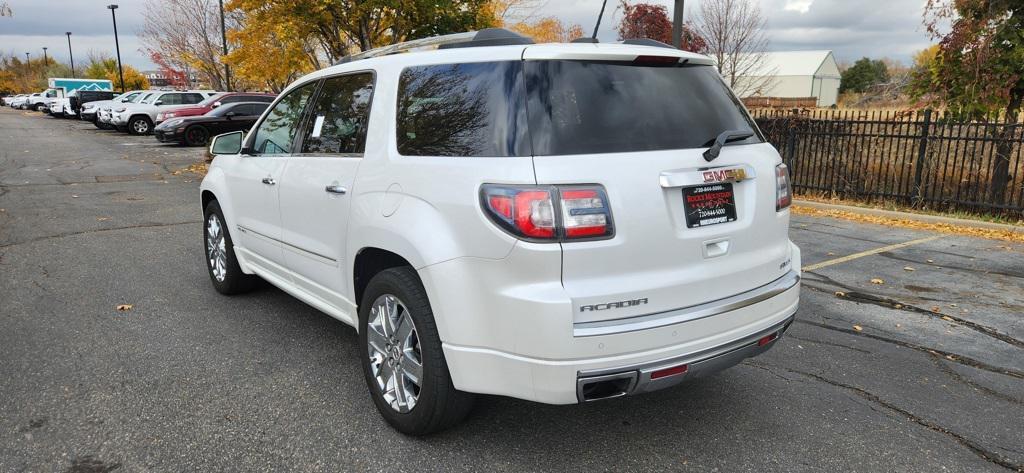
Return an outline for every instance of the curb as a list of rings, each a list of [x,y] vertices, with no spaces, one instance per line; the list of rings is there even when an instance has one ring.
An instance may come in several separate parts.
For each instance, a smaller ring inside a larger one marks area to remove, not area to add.
[[[836,210],[865,215],[903,219],[927,223],[933,223],[953,225],[963,227],[1005,231],[1024,235],[1024,226],[996,223],[941,216],[920,214],[879,209],[827,203],[794,199],[794,204],[808,208],[823,210]]]

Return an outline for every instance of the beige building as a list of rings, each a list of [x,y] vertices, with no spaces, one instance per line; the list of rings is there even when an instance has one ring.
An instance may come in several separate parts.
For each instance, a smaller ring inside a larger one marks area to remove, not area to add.
[[[818,107],[828,107],[836,104],[840,82],[840,72],[836,61],[831,51],[827,50],[817,51],[785,51],[758,53],[761,57],[759,66],[750,74],[739,79],[735,91],[744,98],[751,97],[793,99],[815,97]]]

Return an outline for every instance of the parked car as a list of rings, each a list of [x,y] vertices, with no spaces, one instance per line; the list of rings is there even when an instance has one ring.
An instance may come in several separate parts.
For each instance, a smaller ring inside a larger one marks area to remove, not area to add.
[[[7,105],[13,108],[21,108],[21,106],[27,102],[29,95],[27,94],[18,94],[8,100]]]
[[[124,104],[137,103],[147,98],[158,91],[152,90],[133,90],[124,93],[112,100],[96,102],[93,106],[95,109],[95,118],[94,125],[101,129],[113,129],[114,127],[111,121],[113,114],[113,109],[118,108]]]
[[[157,115],[161,110],[176,106],[197,104],[216,93],[212,91],[157,91],[141,101],[136,103],[125,104],[114,109],[110,122],[121,131],[125,131],[134,135],[143,135],[148,134],[152,131]]]
[[[484,30],[471,37],[432,38],[441,49],[389,55],[396,47],[364,54],[306,76],[289,86],[247,134],[236,132],[214,137],[210,150],[215,157],[201,185],[207,267],[214,289],[229,295],[249,289],[256,275],[358,330],[362,368],[374,404],[388,422],[401,432],[418,436],[455,424],[467,413],[476,392],[554,404],[581,403],[653,391],[719,370],[769,349],[792,323],[799,297],[800,251],[788,238],[790,191],[787,169],[708,58],[644,40],[612,44],[539,44],[506,30]]]
[[[69,95],[69,105],[71,109],[75,114],[80,116],[84,120],[92,121],[95,117],[95,113],[90,113],[88,117],[84,117],[82,112],[86,105],[90,103],[112,100],[118,95],[111,91],[82,90],[80,89]],[[92,110],[94,107],[90,107]]]
[[[159,124],[168,119],[203,115],[220,106],[225,104],[243,102],[260,102],[269,103],[273,101],[276,95],[272,94],[239,92],[231,92],[227,93],[221,93],[211,96],[194,106],[184,106],[158,113],[156,117],[155,124]]]
[[[49,99],[56,96],[56,91],[52,89],[48,89],[42,92],[34,93],[29,95],[24,103],[19,107],[23,109],[30,109],[34,111],[40,111],[41,109],[45,109],[48,103]]]
[[[159,142],[180,143],[189,146],[204,146],[212,136],[234,131],[247,131],[268,106],[267,102],[236,102],[223,105],[204,115],[170,119],[156,126],[153,132]]]

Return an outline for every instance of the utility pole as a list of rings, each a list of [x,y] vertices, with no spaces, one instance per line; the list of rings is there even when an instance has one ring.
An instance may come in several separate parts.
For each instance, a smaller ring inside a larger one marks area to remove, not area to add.
[[[74,64],[72,47],[71,46],[71,32],[66,32],[68,43],[69,52],[71,67],[72,77],[76,79]]]
[[[48,60],[47,51],[48,47],[42,47],[44,54],[44,67],[48,67]]]
[[[111,4],[106,7],[111,10],[112,14],[113,25],[115,38],[115,44],[117,55],[118,68],[120,81],[121,92],[124,93],[125,91],[125,86],[123,76],[123,72],[120,55],[118,37],[116,23],[116,16],[115,11],[119,6],[115,4]]]
[[[226,39],[225,16],[224,11],[223,0],[219,0],[220,12],[220,18],[222,33],[222,38],[223,54],[222,58],[228,54]],[[231,85],[230,66],[226,63],[224,64],[225,70],[225,86],[227,91],[232,91]]]
[[[675,0],[673,14],[673,23],[672,36],[673,46],[678,49],[682,49],[682,41],[683,19],[685,0]]]

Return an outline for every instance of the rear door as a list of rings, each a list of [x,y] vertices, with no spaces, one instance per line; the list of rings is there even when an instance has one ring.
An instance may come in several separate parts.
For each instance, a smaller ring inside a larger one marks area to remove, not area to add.
[[[295,284],[335,307],[347,308],[355,305],[343,295],[350,275],[345,271],[345,252],[353,183],[363,156],[375,75],[369,71],[325,78],[312,107],[301,135],[300,152],[290,158],[280,189],[284,252],[288,268],[292,271]]]
[[[554,61],[541,52],[532,56],[528,47],[524,69],[528,100],[529,123],[538,184],[601,184],[607,192],[616,232],[610,240],[563,242],[563,285],[574,300],[575,323],[617,319],[668,311],[720,299],[762,286],[784,275],[789,270],[788,211],[775,211],[775,166],[781,161],[775,150],[761,139],[754,124],[711,66],[685,64],[676,60],[648,56],[653,47],[625,57],[588,59],[584,56]],[[708,163],[702,155],[720,133],[727,130],[746,131],[753,136],[725,147],[719,157]]]

